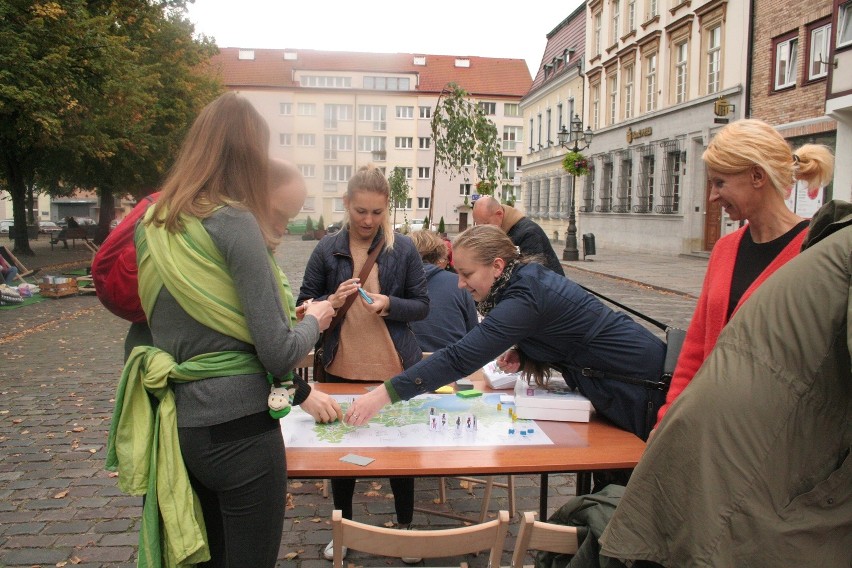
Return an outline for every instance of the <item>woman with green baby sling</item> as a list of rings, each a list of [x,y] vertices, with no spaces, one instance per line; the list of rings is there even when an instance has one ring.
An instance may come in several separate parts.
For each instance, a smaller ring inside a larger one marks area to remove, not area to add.
[[[152,331],[154,345],[136,348],[127,362],[119,385],[108,447],[108,468],[118,469],[121,489],[133,494],[145,494],[138,563],[144,566],[185,566],[202,562],[207,566],[275,566],[283,526],[286,485],[286,459],[278,421],[270,417],[268,373],[283,380],[310,348],[331,319],[331,306],[313,306],[295,326],[292,295],[270,252],[277,243],[268,218],[267,155],[265,125],[248,102],[230,92],[205,108],[192,128],[160,197],[137,228],[136,242],[139,271],[139,294]],[[294,404],[323,398],[305,383],[287,384],[291,387]],[[248,179],[224,176],[221,163],[249,161],[238,168]],[[193,183],[192,176],[200,175],[204,183]],[[199,175],[199,160],[208,174]],[[159,404],[151,405],[149,394],[157,398]]]

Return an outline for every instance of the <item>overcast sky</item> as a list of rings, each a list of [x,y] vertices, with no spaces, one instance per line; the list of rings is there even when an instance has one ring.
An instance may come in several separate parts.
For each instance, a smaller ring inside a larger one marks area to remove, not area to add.
[[[507,3],[478,0],[428,0],[424,2],[407,2],[403,0],[374,0],[367,2],[348,0],[305,0],[297,2],[278,0],[197,0],[189,6],[188,14],[197,31],[213,37],[219,47],[270,48],[287,48],[388,53],[419,53],[439,55],[477,56],[525,59],[534,78],[546,44],[546,35],[576,8],[582,1],[531,0]]]

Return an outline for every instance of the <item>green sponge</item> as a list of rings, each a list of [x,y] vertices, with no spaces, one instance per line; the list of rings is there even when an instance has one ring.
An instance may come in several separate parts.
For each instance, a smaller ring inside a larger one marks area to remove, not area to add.
[[[480,396],[483,394],[481,391],[474,389],[465,390],[456,392],[456,395],[463,398],[471,398]]]

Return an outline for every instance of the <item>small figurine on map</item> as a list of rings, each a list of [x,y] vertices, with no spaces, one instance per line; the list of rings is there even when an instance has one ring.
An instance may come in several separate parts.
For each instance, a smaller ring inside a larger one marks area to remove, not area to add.
[[[473,415],[473,430],[478,430],[478,425],[476,415]]]
[[[527,430],[527,434],[529,435],[533,435],[535,432],[534,428],[530,427],[528,427]]]
[[[459,415],[456,420],[456,428],[459,429],[460,429],[461,425],[461,418]]]
[[[429,420],[429,427],[431,431],[437,431],[440,429],[438,417],[434,415],[430,415]]]
[[[446,426],[448,419],[447,414],[446,412],[442,412],[441,415],[441,428],[443,428]]]
[[[509,427],[508,430],[508,434],[510,435],[514,435],[515,433],[515,428],[513,427]]]
[[[497,405],[497,411],[502,411],[502,403],[498,402]]]
[[[471,431],[473,427],[472,422],[472,415],[468,414],[467,416],[466,414],[466,429]]]

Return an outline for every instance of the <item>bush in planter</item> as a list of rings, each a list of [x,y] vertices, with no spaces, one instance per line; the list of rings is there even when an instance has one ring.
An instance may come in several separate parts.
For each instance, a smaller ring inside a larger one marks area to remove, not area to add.
[[[302,240],[305,241],[314,240],[315,236],[314,235],[314,225],[312,220],[310,216],[308,216],[306,221],[305,228],[305,232],[302,236]]]
[[[439,221],[438,228],[438,233],[442,235],[446,233],[445,226],[445,222],[443,216],[442,216]]]
[[[313,232],[316,239],[321,239],[326,233],[326,228],[324,222],[323,216],[320,216],[316,227]]]

